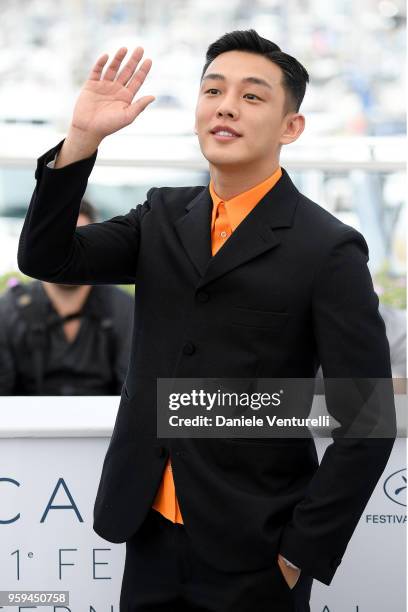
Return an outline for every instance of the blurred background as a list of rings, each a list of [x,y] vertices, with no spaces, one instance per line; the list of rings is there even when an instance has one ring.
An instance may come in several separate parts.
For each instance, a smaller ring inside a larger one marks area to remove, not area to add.
[[[370,249],[370,268],[381,303],[399,310],[406,309],[405,173],[405,49],[406,9],[403,0],[251,0],[68,0],[60,3],[50,0],[2,0],[0,39],[0,293],[12,278],[22,276],[17,270],[16,255],[19,234],[33,188],[36,159],[65,136],[77,94],[97,57],[104,52],[113,53],[122,45],[132,49],[141,44],[154,65],[139,95],[154,94],[157,100],[132,125],[103,142],[85,196],[99,209],[100,221],[128,211],[144,199],[149,186],[208,184],[207,162],[202,156],[192,128],[200,75],[208,45],[225,32],[252,27],[298,59],[309,70],[310,82],[300,111],[306,116],[306,129],[297,142],[282,148],[281,165],[285,167],[300,191],[364,234]]]

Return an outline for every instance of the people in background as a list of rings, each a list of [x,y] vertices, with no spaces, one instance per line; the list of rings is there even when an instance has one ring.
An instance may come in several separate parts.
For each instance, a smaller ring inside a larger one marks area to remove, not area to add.
[[[53,283],[38,280],[23,284],[12,278],[11,286],[0,298],[0,395],[115,395],[120,394],[127,370],[130,351],[131,331],[133,323],[133,298],[123,290],[113,285],[82,285]],[[77,226],[93,223],[97,220],[97,211],[89,202],[82,199]]]

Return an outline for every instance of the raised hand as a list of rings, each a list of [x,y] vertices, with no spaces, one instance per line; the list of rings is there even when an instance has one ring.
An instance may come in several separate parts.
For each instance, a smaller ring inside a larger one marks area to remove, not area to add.
[[[144,51],[142,47],[137,47],[120,71],[121,65],[127,53],[127,48],[122,47],[117,52],[103,74],[103,70],[109,58],[107,54],[102,55],[97,61],[91,71],[88,79],[84,84],[74,108],[71,126],[73,129],[82,131],[96,139],[101,140],[106,136],[117,131],[133,122],[137,116],[156,98],[150,95],[144,96],[133,102],[135,96],[142,85],[153,63],[150,59],[145,59],[138,69],[138,66],[143,56]]]
[[[104,137],[117,131],[133,122],[138,115],[154,100],[154,96],[144,96],[133,102],[134,97],[142,85],[153,63],[150,59],[145,59],[138,69],[144,51],[142,47],[138,47],[134,50],[127,63],[119,70],[127,52],[127,48],[122,47],[117,52],[102,76],[103,70],[109,58],[107,54],[102,55],[97,61],[91,71],[88,79],[84,84],[74,108],[71,124],[66,138],[61,149],[58,153],[54,168],[58,169],[92,155],[99,146]]]

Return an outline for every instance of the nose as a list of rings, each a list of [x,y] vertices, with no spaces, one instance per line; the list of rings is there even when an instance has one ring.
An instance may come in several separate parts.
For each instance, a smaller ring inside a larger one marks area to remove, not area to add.
[[[218,118],[225,116],[227,116],[232,119],[236,119],[238,115],[238,111],[236,109],[234,104],[230,98],[224,98],[220,104],[217,110],[216,114]]]
[[[216,113],[217,117],[220,117],[227,116],[233,119],[235,119],[237,116],[237,112],[230,109],[229,110],[224,108],[219,108]]]

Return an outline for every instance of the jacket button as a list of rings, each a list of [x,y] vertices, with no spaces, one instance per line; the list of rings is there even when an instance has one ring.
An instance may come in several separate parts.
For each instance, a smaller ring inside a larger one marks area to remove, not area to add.
[[[167,452],[166,448],[163,446],[158,446],[156,447],[155,448],[157,457],[161,458],[162,457],[166,456]]]
[[[204,303],[208,301],[209,299],[209,295],[207,292],[203,291],[199,291],[197,294],[197,298],[199,302]]]
[[[183,349],[183,353],[187,355],[192,355],[195,351],[195,346],[192,342],[188,342],[184,345]]]

